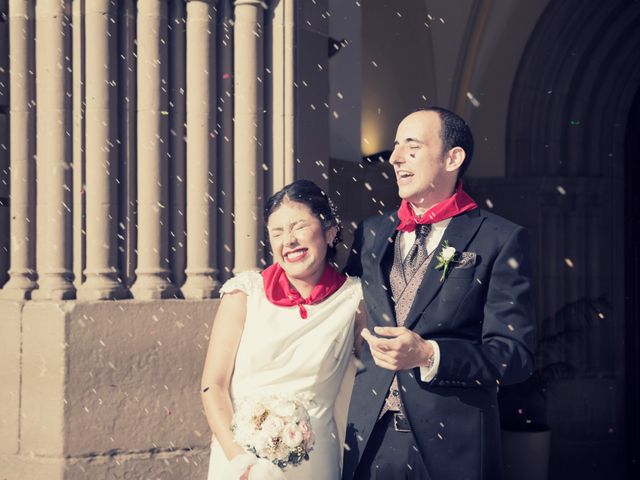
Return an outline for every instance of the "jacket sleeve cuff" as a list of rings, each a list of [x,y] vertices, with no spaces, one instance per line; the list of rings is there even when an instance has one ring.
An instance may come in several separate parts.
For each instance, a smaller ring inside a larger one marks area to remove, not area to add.
[[[429,367],[420,366],[420,377],[423,382],[430,382],[433,380],[437,373],[440,362],[440,350],[437,342],[431,340],[427,340],[432,346],[434,351],[433,356],[433,364]]]

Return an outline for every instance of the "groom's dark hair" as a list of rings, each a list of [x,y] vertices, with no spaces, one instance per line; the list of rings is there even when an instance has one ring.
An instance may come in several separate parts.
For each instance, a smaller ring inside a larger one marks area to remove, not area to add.
[[[472,132],[466,121],[453,112],[444,108],[435,106],[434,105],[417,111],[432,111],[438,114],[441,121],[441,138],[443,146],[442,154],[457,146],[461,148],[465,151],[465,159],[458,171],[457,179],[461,179],[468,168],[473,156],[474,150],[474,142]]]
[[[293,201],[307,206],[320,222],[324,231],[334,226],[338,229],[333,244],[328,247],[327,254],[327,260],[332,260],[336,254],[336,246],[341,242],[341,228],[335,207],[324,191],[313,182],[309,180],[300,179],[286,186],[274,194],[267,200],[264,212],[264,220],[266,225],[271,214],[286,200]]]

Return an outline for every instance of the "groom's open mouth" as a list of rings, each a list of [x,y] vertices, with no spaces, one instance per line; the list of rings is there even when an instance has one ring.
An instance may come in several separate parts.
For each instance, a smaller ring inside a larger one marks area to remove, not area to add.
[[[397,170],[399,171],[396,171],[397,182],[400,183],[408,183],[413,176],[413,173],[407,171],[401,170]]]
[[[299,248],[301,249],[296,249],[288,252],[284,254],[284,258],[286,262],[293,263],[302,260],[307,255],[308,249],[304,248]]]

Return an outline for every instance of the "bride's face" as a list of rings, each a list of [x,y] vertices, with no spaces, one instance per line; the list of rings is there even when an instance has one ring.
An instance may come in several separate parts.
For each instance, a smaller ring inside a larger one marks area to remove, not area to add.
[[[289,279],[294,279],[314,284],[318,281],[324,270],[327,248],[332,243],[336,233],[335,226],[324,231],[320,222],[307,205],[293,201],[285,201],[268,217],[267,228],[274,259],[285,271]]]

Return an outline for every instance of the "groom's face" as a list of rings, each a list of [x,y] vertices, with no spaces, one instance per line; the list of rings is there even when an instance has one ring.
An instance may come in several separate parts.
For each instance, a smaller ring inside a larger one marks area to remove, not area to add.
[[[403,119],[398,127],[390,160],[395,172],[399,196],[417,206],[421,205],[429,193],[441,188],[446,171],[445,164],[445,154],[443,154],[443,145],[440,134],[441,130],[441,121],[439,115],[432,111],[420,111],[411,114]]]

